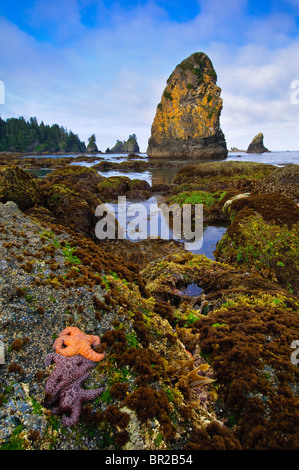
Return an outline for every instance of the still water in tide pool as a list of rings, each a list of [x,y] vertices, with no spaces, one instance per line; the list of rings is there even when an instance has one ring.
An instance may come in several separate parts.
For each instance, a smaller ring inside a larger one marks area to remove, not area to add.
[[[105,177],[116,176],[126,176],[132,179],[139,179],[147,181],[151,186],[158,184],[172,184],[177,172],[180,168],[189,164],[198,164],[206,162],[201,160],[197,162],[178,161],[179,167],[153,168],[141,171],[127,170],[102,170],[98,172]],[[229,152],[227,159],[224,161],[248,161],[274,165],[278,167],[291,163],[299,164],[299,151],[274,151],[262,154],[248,154],[243,151],[239,152]],[[208,225],[204,227],[202,242],[202,246],[197,249],[190,249],[191,252],[197,254],[203,254],[214,261],[214,255],[213,253],[216,248],[217,243],[225,233],[227,227],[221,226]],[[99,154],[99,159],[92,162],[72,162],[72,164],[78,164],[84,166],[91,167],[99,161],[104,159],[114,162],[127,161],[127,156],[119,154]],[[40,177],[44,177],[53,170],[47,169],[40,169],[32,172]],[[159,201],[154,197],[144,201],[138,201],[147,206],[151,203]],[[64,156],[73,156],[71,155],[49,155],[48,157],[58,158]],[[140,158],[148,161],[147,154],[139,154]],[[160,223],[166,223],[165,220]],[[160,236],[162,232],[157,234]],[[185,241],[179,240],[183,243]]]
[[[202,235],[197,245],[181,238],[176,240],[172,230],[169,225],[169,219],[161,211],[159,205],[164,202],[163,196],[152,196],[151,198],[141,201],[134,201],[126,200],[126,210],[125,225],[120,222],[121,218],[119,212],[120,207],[117,203],[109,204],[109,210],[112,210],[114,216],[121,224],[122,228],[126,234],[126,239],[132,241],[137,241],[146,239],[146,237],[168,239],[172,240],[174,239],[181,243],[186,250],[196,254],[202,254],[206,256],[210,259],[214,260],[213,252],[216,248],[216,244],[222,237],[226,230],[226,226],[204,225]],[[158,223],[152,225],[152,219],[153,221],[156,214]],[[122,211],[122,220],[124,220],[123,215]]]

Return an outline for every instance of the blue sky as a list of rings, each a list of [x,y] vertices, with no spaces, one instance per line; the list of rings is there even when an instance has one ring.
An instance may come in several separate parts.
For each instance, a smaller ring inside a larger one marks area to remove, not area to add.
[[[127,0],[26,0],[2,0],[0,4],[0,80],[5,84],[5,103],[0,105],[1,118],[24,116],[27,120],[32,116],[49,124],[56,122],[77,134],[85,142],[95,132],[99,149],[103,150],[114,145],[117,139],[124,140],[131,134],[136,134],[142,151],[146,151],[151,125],[167,79],[177,64],[194,52],[203,51],[211,58],[218,76],[218,84],[222,89],[223,106],[221,125],[226,137],[228,148],[234,146],[246,150],[252,138],[259,132],[264,132],[264,144],[271,150],[299,150],[299,105],[291,101],[291,83],[299,78],[299,0]]]

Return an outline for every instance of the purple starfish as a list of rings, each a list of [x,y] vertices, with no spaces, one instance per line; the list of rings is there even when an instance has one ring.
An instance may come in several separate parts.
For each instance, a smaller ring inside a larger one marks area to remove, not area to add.
[[[62,420],[64,425],[69,427],[74,425],[78,422],[82,408],[83,403],[87,401],[95,399],[103,390],[103,388],[91,389],[85,389],[81,388],[82,382],[88,378],[90,372],[87,372],[59,392],[59,400],[58,405],[52,408],[52,414],[63,414]],[[65,414],[69,413],[69,416],[65,415]]]
[[[89,370],[94,367],[96,363],[80,355],[76,355],[71,357],[65,357],[56,353],[49,353],[45,359],[45,366],[48,367],[53,361],[56,366],[54,370],[47,380],[45,388],[46,394],[48,395],[47,404],[49,406],[54,403],[60,391],[79,378]]]

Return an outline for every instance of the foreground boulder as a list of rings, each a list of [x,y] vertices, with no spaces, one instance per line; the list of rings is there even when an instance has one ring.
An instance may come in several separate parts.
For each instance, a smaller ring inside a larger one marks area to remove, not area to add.
[[[167,81],[167,85],[162,96],[161,101],[158,105],[151,131],[147,152],[150,158],[182,158],[186,159],[209,158],[225,158],[228,154],[224,135],[221,130],[219,120],[222,107],[221,90],[216,84],[217,76],[211,61],[205,53],[194,53],[177,66]]]
[[[148,199],[152,194],[152,190],[148,182],[144,180],[136,179],[131,180],[131,179],[125,176],[114,176],[112,177],[108,177],[98,184],[98,189],[100,197],[103,202],[117,200],[118,196],[125,196],[132,199]]]
[[[27,172],[14,165],[2,167],[0,173],[0,202],[14,201],[19,206],[21,210],[25,210],[33,206],[41,201],[41,196],[37,180]]]
[[[225,162],[206,162],[199,164],[192,164],[184,167],[178,171],[173,182],[176,186],[175,191],[192,187],[195,189],[212,190],[220,190],[234,187],[241,189],[251,190],[263,179],[275,171],[276,167],[272,165],[253,162],[229,161]]]
[[[299,294],[299,250],[298,246],[299,228],[299,207],[289,197],[276,193],[271,194],[253,194],[248,197],[236,199],[231,203],[229,213],[232,221],[225,234],[218,244],[214,254],[217,261],[244,268],[248,271],[259,273],[263,278],[271,280],[291,292]]]
[[[260,185],[259,192],[264,193],[277,193],[282,194],[294,200],[294,202],[299,203],[299,165],[293,164],[288,164],[281,168],[278,168],[267,176],[262,180]]]
[[[217,399],[218,409],[226,424],[226,428],[233,432],[222,441],[222,450],[236,448],[236,441],[242,450],[275,449],[298,449],[298,430],[295,424],[298,417],[296,390],[298,382],[298,366],[291,360],[292,342],[298,336],[298,297],[274,283],[259,276],[225,264],[211,261],[204,256],[185,253],[184,255],[173,254],[151,263],[142,271],[147,281],[147,287],[153,296],[160,299],[159,314],[166,317],[190,352],[194,353],[195,345],[200,344],[201,355],[209,360],[214,371],[218,386],[217,391]],[[202,290],[193,308],[184,301],[178,310],[174,305],[182,286],[195,282]],[[206,433],[197,428],[184,448],[196,450],[208,449],[210,441]]]

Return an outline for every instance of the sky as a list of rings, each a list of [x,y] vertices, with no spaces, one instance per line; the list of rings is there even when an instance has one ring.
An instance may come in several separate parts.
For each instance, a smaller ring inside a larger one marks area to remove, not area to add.
[[[263,132],[265,146],[272,151],[287,150],[299,150],[299,0],[111,0],[0,0],[0,114],[2,119],[23,116],[26,120],[33,116],[49,125],[56,123],[79,136],[86,144],[90,135],[95,134],[98,148],[103,151],[114,146],[117,140],[125,140],[132,134],[136,134],[141,151],[146,152],[151,126],[167,80],[177,64],[195,52],[205,52],[211,60],[217,73],[223,104],[220,124],[225,136],[228,149],[236,147],[245,151],[255,134]]]

